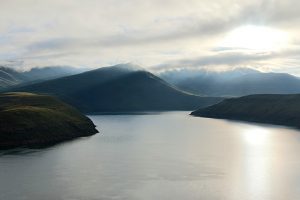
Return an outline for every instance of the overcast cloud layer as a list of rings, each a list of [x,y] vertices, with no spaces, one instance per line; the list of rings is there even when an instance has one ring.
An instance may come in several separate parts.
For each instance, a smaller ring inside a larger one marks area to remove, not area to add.
[[[281,71],[300,75],[299,63],[300,43],[299,34],[300,14],[299,10],[300,4],[299,0],[254,0],[250,1],[236,0],[150,0],[62,0],[0,0],[0,64],[8,64],[17,68],[28,68],[36,66],[55,65],[67,65],[96,67],[131,62],[153,69],[165,69],[187,67],[251,67],[269,71]],[[271,49],[259,51],[236,48],[225,48],[220,45],[228,33],[236,28],[249,25],[260,26],[282,31],[288,34],[289,42],[281,49]]]

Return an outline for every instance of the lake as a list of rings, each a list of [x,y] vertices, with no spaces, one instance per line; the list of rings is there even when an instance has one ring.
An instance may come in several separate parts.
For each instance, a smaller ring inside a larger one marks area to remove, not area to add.
[[[196,199],[211,200],[295,200],[300,199],[300,131],[278,126],[255,124],[224,120],[192,117],[186,112],[164,112],[160,113],[126,114],[120,115],[97,115],[89,116],[98,127],[100,133],[90,137],[78,139],[56,145],[49,148],[37,150],[30,150],[20,149],[0,152],[0,200],[100,200],[105,199],[118,200],[158,200],[162,199],[179,200],[192,200]]]

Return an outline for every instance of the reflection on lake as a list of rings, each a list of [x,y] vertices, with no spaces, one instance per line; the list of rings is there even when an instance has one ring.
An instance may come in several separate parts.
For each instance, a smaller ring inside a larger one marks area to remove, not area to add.
[[[9,200],[50,200],[54,199],[81,200],[116,199],[141,200],[163,199],[186,200],[192,199],[219,200],[293,200],[300,199],[300,131],[276,126],[252,124],[222,120],[190,117],[187,112],[167,112],[160,114],[156,113],[145,115],[98,115],[90,116],[97,126],[101,133],[91,137],[79,139],[57,145],[50,148],[39,150],[18,150],[1,152],[0,159],[0,199]]]

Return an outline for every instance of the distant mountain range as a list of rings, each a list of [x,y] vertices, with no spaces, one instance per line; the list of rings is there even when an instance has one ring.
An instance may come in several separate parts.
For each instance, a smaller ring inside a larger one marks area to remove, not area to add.
[[[292,95],[277,95],[268,94],[264,95],[253,95],[236,98],[227,99],[217,104],[204,108],[195,111],[190,114],[197,116],[212,118],[216,118],[229,119],[249,121],[254,122],[276,124],[281,125],[285,125],[300,128],[300,94]]]
[[[170,110],[192,110],[217,103],[225,97],[242,96],[252,94],[293,94],[300,93],[300,78],[291,75],[282,73],[263,73],[252,69],[242,68],[226,71],[218,72],[206,70],[191,70],[191,69],[168,71],[159,74],[160,78],[138,66],[127,64],[122,64],[114,66],[101,68],[81,73],[80,69],[69,67],[57,67],[35,68],[27,72],[18,72],[12,69],[0,67],[0,88],[7,88],[3,91],[13,91],[43,93],[55,95],[70,104],[85,112],[112,112]]]
[[[27,84],[35,82],[39,82],[52,79],[61,77],[80,73],[86,70],[86,69],[67,66],[51,66],[40,68],[32,68],[31,70],[22,72],[23,71],[18,71],[11,68],[5,67],[1,67],[0,65],[0,89],[2,89],[21,84]]]
[[[22,91],[42,93],[53,94],[65,101],[85,112],[138,111],[173,110],[192,110],[197,108],[204,107],[219,102],[222,98],[208,97],[202,97],[184,92],[182,92],[163,80],[137,66],[126,64],[122,64],[114,66],[101,68],[79,74],[33,84],[13,89],[13,91]]]
[[[205,70],[190,69],[167,71],[159,74],[160,77],[166,81],[174,85],[180,89],[186,91],[196,94],[212,96],[241,96],[253,94],[293,94],[300,93],[300,78],[284,73],[264,73],[250,69],[240,68],[232,70],[220,72]]]

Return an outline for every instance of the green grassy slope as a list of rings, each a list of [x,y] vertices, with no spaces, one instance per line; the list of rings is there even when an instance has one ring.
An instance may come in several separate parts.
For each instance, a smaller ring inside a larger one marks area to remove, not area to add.
[[[90,119],[80,113],[72,107],[51,96],[33,94],[31,93],[5,93],[0,95],[0,149],[25,146],[26,147],[41,146],[82,136],[88,136],[96,133],[97,131],[94,125]]]
[[[215,105],[192,112],[191,114],[195,116],[199,116],[213,118],[217,118],[230,119],[250,121],[254,122],[267,123],[290,126],[300,128],[300,94],[294,95],[277,95],[254,95],[246,96],[238,98],[227,99]]]

